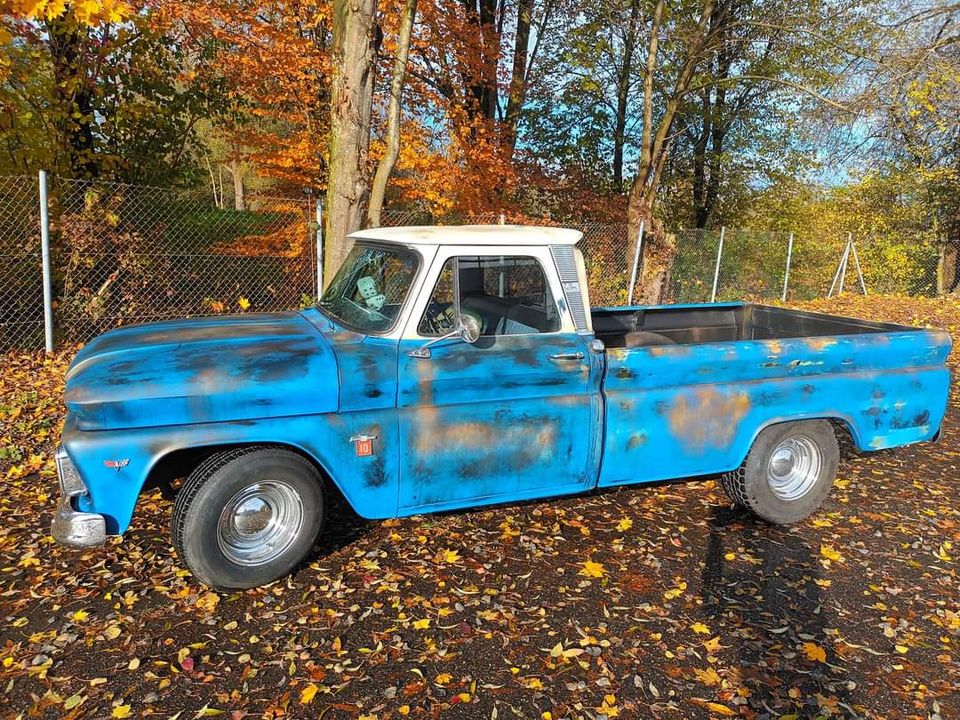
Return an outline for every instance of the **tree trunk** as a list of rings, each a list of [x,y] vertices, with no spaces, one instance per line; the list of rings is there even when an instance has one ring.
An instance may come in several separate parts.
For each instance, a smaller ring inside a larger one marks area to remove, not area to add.
[[[234,204],[235,210],[240,211],[245,210],[245,197],[243,177],[243,169],[239,160],[235,157],[231,159],[229,169],[233,180],[234,192]]]
[[[955,222],[951,223],[945,234],[944,243],[940,254],[939,281],[938,290],[940,294],[953,294],[960,291],[960,217]]]
[[[483,116],[490,121],[495,120],[498,103],[497,67],[500,54],[500,36],[497,30],[497,0],[479,0],[479,11],[481,27],[481,35],[487,73],[483,83],[480,99]]]
[[[462,4],[466,11],[476,17],[480,59],[480,73],[471,72],[468,76],[466,91],[473,99],[473,111],[486,120],[491,121],[495,120],[498,103],[497,66],[500,50],[500,39],[497,23],[497,0],[462,0]]]
[[[630,7],[630,19],[624,43],[624,55],[617,81],[617,106],[614,133],[613,174],[614,190],[618,193],[622,192],[623,186],[623,159],[625,140],[625,133],[633,55],[636,41],[637,28],[640,15],[640,0],[631,0]]]
[[[93,178],[99,175],[99,167],[94,151],[93,118],[93,89],[82,66],[82,33],[88,31],[77,27],[69,18],[60,18],[46,23],[53,64],[54,84],[53,93],[60,112],[54,123],[62,136],[69,153],[69,162],[72,175],[77,178]]]
[[[710,89],[706,88],[701,92],[702,108],[702,122],[693,144],[693,172],[692,189],[693,223],[695,228],[703,228],[706,222],[705,214],[702,210],[705,203],[707,176],[707,158],[710,130],[710,113],[712,105]]]
[[[516,146],[518,124],[521,110],[525,101],[527,86],[527,69],[528,51],[534,0],[518,0],[518,12],[513,63],[506,114],[507,134],[507,142],[512,156]]]
[[[641,261],[639,266],[634,300],[636,304],[647,305],[656,305],[670,302],[670,277],[677,250],[675,236],[667,233],[661,221],[654,215],[652,206],[639,203],[628,206],[629,258],[631,264],[641,221],[644,228],[644,235]]]
[[[368,227],[379,227],[381,222],[381,213],[388,181],[398,158],[400,143],[401,102],[410,46],[410,41],[416,13],[417,0],[406,0],[399,30],[397,49],[392,76],[387,114],[388,118],[386,133],[386,150],[378,165],[372,184],[367,219]]]
[[[369,147],[374,63],[375,26],[374,21],[376,0],[333,0],[333,32],[329,156],[324,259],[324,277],[330,281],[349,251],[347,235],[361,228],[367,192],[367,163]]]
[[[644,124],[641,141],[639,169],[631,187],[628,200],[628,236],[627,257],[632,259],[641,221],[645,228],[643,249],[639,276],[640,302],[644,304],[659,304],[667,299],[673,262],[676,256],[676,239],[666,234],[662,224],[653,214],[661,179],[670,152],[671,132],[680,103],[689,86],[711,32],[710,23],[714,8],[714,0],[705,0],[695,33],[686,49],[671,90],[663,103],[659,121],[654,126],[654,76],[657,69],[659,36],[665,1],[657,0],[652,15],[644,81],[643,112]]]

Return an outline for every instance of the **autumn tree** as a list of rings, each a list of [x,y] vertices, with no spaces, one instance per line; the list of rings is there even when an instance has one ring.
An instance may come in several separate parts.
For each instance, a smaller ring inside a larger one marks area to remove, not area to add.
[[[657,200],[674,145],[680,140],[683,114],[693,105],[698,94],[706,100],[709,130],[698,139],[707,139],[716,150],[713,154],[715,182],[721,178],[716,161],[723,159],[723,143],[736,115],[729,115],[728,99],[738,93],[744,104],[775,87],[789,92],[782,97],[809,120],[819,108],[829,107],[849,119],[854,117],[851,89],[857,85],[853,70],[864,68],[869,61],[861,46],[874,42],[864,12],[865,4],[856,8],[837,6],[825,0],[809,0],[789,5],[758,0],[701,0],[668,8],[663,1],[654,3],[646,44],[642,101],[643,127],[640,140],[638,168],[629,193],[628,216],[632,251],[641,222],[646,227],[641,283],[643,301],[658,302],[664,297],[675,250],[656,213]],[[698,199],[702,214],[716,205],[717,198],[706,194],[706,164],[699,171]],[[708,157],[707,148],[700,147],[701,163]],[[749,46],[755,48],[748,53],[732,48]],[[773,44],[765,58],[762,49],[765,44]]]
[[[160,9],[154,23],[195,58],[197,68],[215,75],[224,86],[230,99],[229,112],[214,121],[214,136],[220,141],[229,136],[229,144],[244,150],[224,159],[228,167],[234,160],[248,162],[261,175],[293,193],[307,187],[319,190],[326,188],[329,123],[330,80],[331,8],[326,0],[292,3],[287,0],[267,0],[253,4],[232,0],[160,0]]]
[[[7,72],[0,88],[0,101],[16,120],[0,129],[9,149],[4,161],[18,171],[44,168],[72,178],[108,177],[131,182],[170,183],[189,178],[197,157],[197,123],[221,116],[229,105],[223,85],[200,57],[192,56],[185,46],[154,26],[154,7],[106,3],[98,14],[91,3],[82,5],[42,5],[34,16],[5,17],[4,22],[12,41],[0,49]]]
[[[960,8],[953,4],[934,2],[908,5],[900,8],[897,30],[882,55],[883,62],[877,62],[873,94],[869,97],[873,132],[876,142],[874,155],[881,165],[893,159],[895,172],[908,172],[923,184],[925,196],[925,207],[930,225],[938,230],[942,247],[939,290],[954,293],[960,290],[960,46],[958,32],[960,28]]]
[[[333,0],[333,38],[331,70],[329,157],[324,267],[325,277],[331,279],[348,252],[346,236],[362,227],[364,209],[368,195],[368,154],[370,135],[377,30],[375,22],[376,0]]]
[[[388,181],[399,156],[402,95],[406,74],[413,26],[416,15],[417,0],[405,0],[399,27],[389,93],[384,153],[380,160],[372,183],[367,218],[368,226],[376,227],[380,225],[382,209]]]

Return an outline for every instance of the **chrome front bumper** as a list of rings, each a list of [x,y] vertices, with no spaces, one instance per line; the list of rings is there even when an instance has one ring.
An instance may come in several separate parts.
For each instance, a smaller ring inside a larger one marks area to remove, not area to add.
[[[102,515],[78,510],[75,503],[76,499],[89,493],[78,471],[61,446],[56,453],[56,462],[61,492],[60,504],[52,522],[51,533],[55,540],[62,545],[79,548],[102,545],[106,539],[105,519]]]

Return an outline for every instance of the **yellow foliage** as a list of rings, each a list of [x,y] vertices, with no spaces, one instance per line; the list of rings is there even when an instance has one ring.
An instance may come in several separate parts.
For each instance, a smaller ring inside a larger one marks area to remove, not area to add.
[[[0,9],[4,14],[23,19],[54,20],[69,12],[78,23],[89,26],[94,26],[106,23],[116,23],[121,21],[132,13],[130,5],[122,0],[81,0],[67,4],[67,0],[3,0],[0,4]]]
[[[605,571],[603,564],[595,562],[591,560],[583,561],[583,566],[579,573],[587,577],[600,578],[604,577]]]
[[[805,642],[803,646],[804,653],[808,660],[824,663],[826,662],[826,654],[824,649],[818,645],[812,642]]]

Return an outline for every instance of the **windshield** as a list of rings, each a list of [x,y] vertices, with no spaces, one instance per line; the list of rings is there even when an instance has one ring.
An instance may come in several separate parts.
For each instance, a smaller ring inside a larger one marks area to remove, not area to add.
[[[415,253],[405,248],[363,244],[357,243],[350,252],[318,304],[323,311],[347,327],[366,334],[387,332],[396,322],[416,272],[418,262]]]

